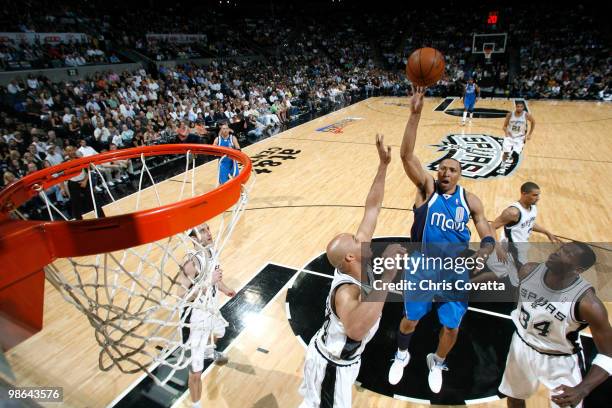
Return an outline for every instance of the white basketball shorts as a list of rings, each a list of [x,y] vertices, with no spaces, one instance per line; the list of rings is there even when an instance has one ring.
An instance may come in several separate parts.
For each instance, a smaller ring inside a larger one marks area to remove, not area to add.
[[[502,380],[498,390],[507,396],[525,400],[536,392],[540,383],[551,391],[561,385],[575,386],[582,381],[582,376],[578,354],[557,356],[539,353],[524,342],[518,335],[514,332]],[[551,401],[552,408],[558,406]],[[577,407],[583,407],[581,402]]]
[[[357,378],[360,368],[361,360],[346,366],[337,365],[328,360],[317,351],[314,336],[308,347],[305,359],[304,370],[304,378],[299,390],[300,393],[304,399],[298,408],[322,408],[327,407],[332,408],[350,408],[352,399],[352,387]]]

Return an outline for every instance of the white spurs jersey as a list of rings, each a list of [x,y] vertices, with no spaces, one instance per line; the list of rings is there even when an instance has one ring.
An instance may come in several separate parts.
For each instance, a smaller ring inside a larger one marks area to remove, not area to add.
[[[519,116],[516,116],[516,111],[512,111],[508,126],[508,128],[510,133],[513,138],[520,138],[525,137],[527,130],[527,112],[523,111]]]
[[[212,312],[218,310],[217,299],[217,285],[215,284],[211,286],[211,275],[214,267],[210,264],[213,262],[213,251],[211,246],[208,246],[199,251],[188,251],[189,258],[193,260],[198,273],[194,279],[194,284],[197,282],[201,285],[202,289],[202,293],[196,294],[200,302],[208,311]],[[211,290],[209,295],[203,291],[210,288]],[[194,285],[192,283],[189,289]],[[195,305],[197,302],[193,301]]]
[[[537,214],[537,209],[536,205],[531,205],[530,209],[524,208],[519,201],[509,204],[509,207],[513,207],[519,209],[519,218],[517,222],[510,224],[504,226],[501,237],[502,241],[517,242],[528,242],[536,220]]]
[[[353,340],[347,336],[342,323],[336,314],[333,302],[335,292],[338,287],[344,284],[354,284],[360,287],[363,286],[359,281],[348,275],[340,272],[336,269],[328,297],[326,301],[325,322],[315,335],[315,347],[322,356],[336,364],[341,366],[350,365],[358,361],[367,343],[372,339],[378,328],[380,321],[380,316],[376,322],[369,330],[366,336],[361,341]]]
[[[517,333],[522,340],[535,350],[545,354],[565,355],[574,354],[580,351],[579,332],[587,326],[586,322],[579,321],[574,314],[577,302],[586,291],[593,286],[580,276],[568,287],[562,290],[553,290],[546,286],[544,279],[547,268],[545,263],[541,263],[526,277],[519,283],[519,300],[516,308],[512,313],[512,319],[516,327]]]

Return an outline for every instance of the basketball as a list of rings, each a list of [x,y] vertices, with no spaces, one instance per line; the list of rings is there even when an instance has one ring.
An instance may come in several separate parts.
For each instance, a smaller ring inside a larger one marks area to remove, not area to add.
[[[413,52],[408,59],[406,67],[406,73],[411,82],[415,85],[420,86],[429,86],[434,84],[440,80],[444,72],[445,66],[444,57],[442,53],[436,49],[432,48],[420,48]]]

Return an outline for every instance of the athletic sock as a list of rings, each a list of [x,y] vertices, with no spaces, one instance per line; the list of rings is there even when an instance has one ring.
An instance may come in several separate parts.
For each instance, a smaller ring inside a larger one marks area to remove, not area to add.
[[[436,354],[438,353],[434,353],[433,357],[435,362],[439,365],[443,364],[445,360],[445,358],[440,357]]]
[[[398,352],[401,353],[407,352],[412,337],[414,332],[409,333],[405,334],[398,330],[397,335]]]
[[[200,408],[201,406],[200,401],[195,401],[197,402],[193,402],[192,408]]]
[[[470,113],[470,120],[474,119],[473,118],[473,113]]]
[[[465,123],[465,121],[467,117],[467,113],[465,110],[463,113],[463,119],[462,119]]]

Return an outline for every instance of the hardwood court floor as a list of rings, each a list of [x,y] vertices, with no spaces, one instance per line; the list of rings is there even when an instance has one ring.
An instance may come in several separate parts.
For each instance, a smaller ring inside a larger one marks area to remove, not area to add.
[[[385,134],[385,143],[392,145],[393,158],[388,172],[384,203],[375,236],[407,236],[412,222],[412,207],[415,189],[404,173],[399,156],[399,147],[408,115],[407,98],[371,98],[262,141],[245,149],[250,156],[292,149],[295,159],[277,160],[283,164],[265,166],[261,159],[255,168],[272,171],[258,174],[247,208],[221,258],[226,284],[239,289],[266,263],[271,262],[299,268],[321,253],[330,239],[339,232],[355,232],[362,215],[362,207],[378,163],[374,140],[376,132]],[[511,176],[489,179],[462,179],[462,185],[482,199],[488,219],[492,219],[511,202],[518,198],[520,185],[529,179],[542,187],[538,222],[560,236],[591,242],[612,242],[609,178],[612,173],[612,145],[609,140],[612,121],[612,105],[604,103],[529,101],[528,108],[537,121],[533,139],[526,147],[519,168]],[[88,322],[47,283],[43,331],[8,352],[7,357],[15,372],[18,385],[64,386],[65,406],[82,407],[102,407],[111,403],[138,379],[139,375],[124,375],[117,371],[103,372],[98,370],[98,347]],[[297,390],[300,383],[304,349],[289,327],[284,306],[285,293],[281,292],[234,342],[228,353],[231,363],[224,367],[210,369],[204,380],[202,406],[227,407],[295,407],[300,400]],[[416,153],[424,165],[444,155],[432,146],[449,134],[478,133],[500,136],[503,119],[475,119],[472,126],[460,127],[458,117],[434,111],[443,99],[427,98],[418,133]],[[417,405],[389,398],[355,387],[353,406],[359,407],[408,407]],[[204,187],[214,187],[214,169],[206,164],[196,171]],[[513,100],[480,100],[477,107],[512,110]],[[321,132],[316,130],[347,118],[360,118],[346,124],[341,133]],[[528,402],[530,407],[548,407],[546,394],[542,391]],[[134,197],[128,197],[107,212],[114,213],[123,205],[129,206]],[[481,406],[505,406],[505,401],[496,401]],[[191,406],[187,396],[178,405],[182,407]],[[461,107],[460,100],[455,100],[449,108]],[[255,351],[258,347],[268,350],[268,354]],[[162,183],[160,190],[163,196],[167,183]],[[154,198],[144,195],[152,207]],[[546,239],[535,234],[534,242]]]

